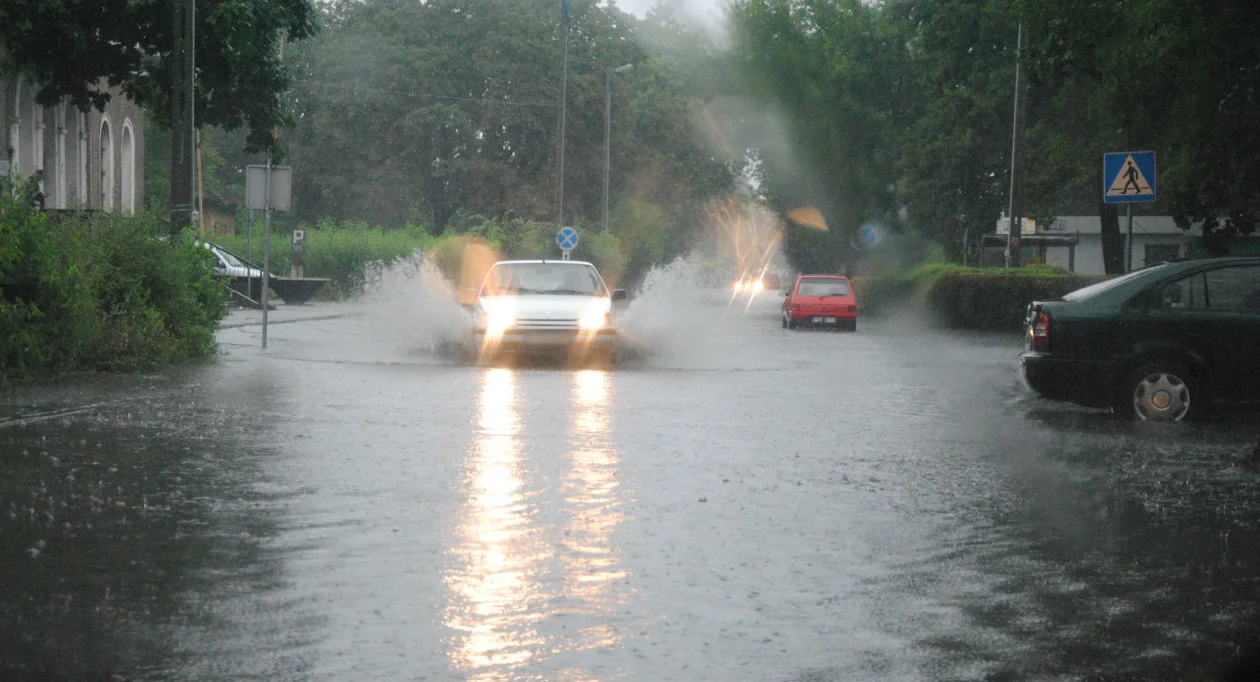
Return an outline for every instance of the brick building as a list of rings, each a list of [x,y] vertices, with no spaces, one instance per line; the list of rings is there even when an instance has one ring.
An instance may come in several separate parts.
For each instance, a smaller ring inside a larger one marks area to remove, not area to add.
[[[50,107],[39,106],[34,99],[37,88],[20,75],[0,76],[0,159],[0,171],[15,173],[24,180],[40,169],[44,170],[45,207],[51,209],[84,208],[131,213],[144,207],[144,152],[143,111],[116,89],[110,89],[112,97],[104,111],[81,112],[67,101]]]

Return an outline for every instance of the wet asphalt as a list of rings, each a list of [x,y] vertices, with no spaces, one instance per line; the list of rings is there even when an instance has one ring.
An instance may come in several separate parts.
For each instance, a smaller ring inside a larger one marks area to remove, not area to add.
[[[624,321],[636,349],[611,368],[506,361],[477,365],[441,348],[456,325],[429,320],[441,306],[403,296],[385,305],[310,306],[276,313],[265,352],[249,312],[234,314],[220,334],[221,354],[212,361],[151,375],[85,376],[4,388],[0,411],[0,680],[1087,680],[1211,679],[1240,648],[1255,645],[1260,601],[1260,476],[1241,460],[1260,436],[1260,419],[1244,412],[1207,424],[1146,426],[1032,398],[1018,380],[1016,335],[947,334],[924,328],[910,315],[862,321],[858,333],[782,330],[774,298],[733,301],[716,291],[686,303],[660,296],[635,300]]]

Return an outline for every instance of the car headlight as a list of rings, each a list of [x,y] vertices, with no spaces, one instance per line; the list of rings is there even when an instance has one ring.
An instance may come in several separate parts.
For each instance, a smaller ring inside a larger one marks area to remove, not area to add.
[[[503,310],[492,310],[483,313],[487,333],[493,335],[501,334],[505,330],[514,325],[516,321],[514,317],[510,312]]]
[[[735,292],[739,293],[742,289],[742,282],[735,282],[733,286]]]
[[[610,314],[606,307],[602,306],[592,306],[585,311],[579,319],[579,325],[582,330],[599,330],[610,324]]]
[[[751,287],[754,292],[758,292],[762,290],[764,286],[762,280],[758,279],[753,281]]]

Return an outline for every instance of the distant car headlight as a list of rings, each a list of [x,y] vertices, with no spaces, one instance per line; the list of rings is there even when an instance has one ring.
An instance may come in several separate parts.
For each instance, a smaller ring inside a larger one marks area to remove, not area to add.
[[[743,283],[741,282],[735,282],[733,286],[735,292],[737,293],[741,291],[743,287]]]
[[[607,306],[595,305],[590,307],[583,313],[579,319],[579,325],[582,330],[598,330],[610,325],[610,314]]]
[[[751,287],[754,292],[760,292],[764,287],[762,280],[758,279],[752,283]]]

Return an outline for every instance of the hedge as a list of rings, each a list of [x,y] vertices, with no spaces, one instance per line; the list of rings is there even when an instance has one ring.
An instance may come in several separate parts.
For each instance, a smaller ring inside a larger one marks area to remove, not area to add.
[[[1027,304],[1032,301],[1058,298],[1067,293],[1100,281],[1106,277],[1074,274],[1046,266],[1005,269],[966,268],[947,264],[937,264],[877,276],[854,278],[854,287],[863,314],[879,316],[893,307],[910,304],[929,315],[934,323],[947,328],[993,331],[1012,331],[1022,328]]]
[[[484,270],[488,265],[479,263],[473,268],[466,267],[464,261],[469,248],[475,244],[490,249],[495,258],[553,258],[559,256],[554,241],[555,227],[553,223],[512,219],[493,220],[474,217],[459,231],[450,231],[440,237],[432,237],[423,226],[411,225],[401,228],[380,228],[357,222],[322,220],[313,225],[304,225],[306,236],[303,257],[306,276],[328,278],[330,283],[319,292],[321,298],[342,299],[362,294],[366,283],[379,277],[381,269],[400,259],[413,258],[421,253],[434,262],[442,273],[456,286],[479,286],[480,280],[464,282],[470,270]],[[613,233],[585,232],[572,258],[591,261],[598,267],[610,285],[615,285],[627,265],[619,239]],[[209,240],[242,257],[248,254],[253,262],[262,264],[263,228],[259,222],[248,242],[243,234],[213,236]],[[277,229],[273,223],[271,271],[279,275],[287,275],[291,264],[290,227]]]
[[[9,192],[0,185],[0,380],[87,370],[121,370],[148,369],[183,359],[209,356],[215,352],[215,334],[226,307],[221,286],[213,277],[213,262],[207,252],[194,246],[191,231],[172,242],[167,224],[151,216],[126,217],[113,214],[50,214],[9,199]]]

